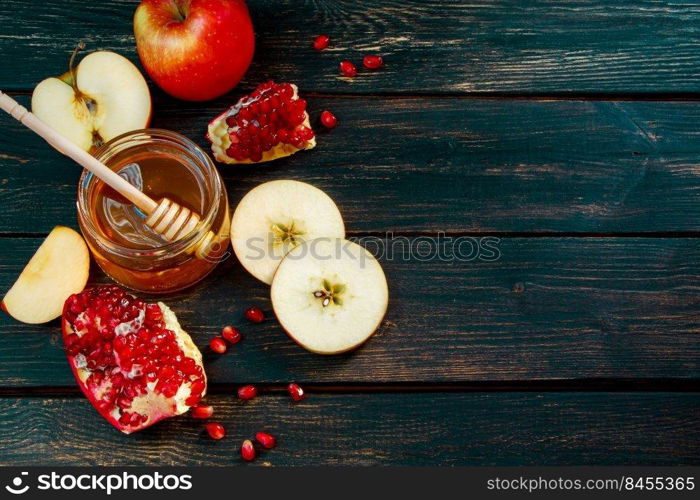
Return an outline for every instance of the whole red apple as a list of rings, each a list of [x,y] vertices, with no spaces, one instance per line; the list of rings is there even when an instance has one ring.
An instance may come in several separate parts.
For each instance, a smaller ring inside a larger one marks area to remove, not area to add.
[[[138,51],[142,64],[150,76],[164,91],[177,98],[194,101],[206,101],[224,94],[236,86],[248,69],[254,53],[254,31],[247,7],[243,0],[142,0],[134,15],[134,28]]]

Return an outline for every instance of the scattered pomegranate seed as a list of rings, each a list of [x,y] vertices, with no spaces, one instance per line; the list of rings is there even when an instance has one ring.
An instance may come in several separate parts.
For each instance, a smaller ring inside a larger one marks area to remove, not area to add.
[[[273,449],[276,445],[276,439],[273,435],[263,432],[259,432],[255,434],[255,438],[263,447],[267,449]]]
[[[241,455],[243,459],[247,461],[251,461],[255,459],[256,453],[253,444],[250,440],[244,440],[241,446]]]
[[[211,422],[206,424],[206,429],[211,438],[216,439],[214,440],[219,440],[224,438],[226,433],[224,426],[217,422]]]
[[[255,398],[258,394],[257,388],[253,385],[245,385],[238,389],[238,397],[243,400],[249,400]]]
[[[303,400],[305,396],[303,389],[296,383],[293,382],[288,385],[287,389],[289,393],[293,400],[297,402]]]
[[[237,344],[242,338],[242,336],[238,329],[234,327],[228,325],[223,328],[221,333],[223,338],[227,341],[232,344]]]
[[[329,129],[331,129],[337,126],[337,119],[335,115],[328,110],[324,110],[320,116],[320,120],[323,126]]]
[[[341,74],[347,77],[354,77],[357,75],[357,71],[356,67],[352,62],[348,61],[342,61],[340,64],[340,68]]]
[[[320,35],[318,36],[317,36],[313,43],[314,50],[315,49],[320,51],[328,47],[330,39],[328,35]]]
[[[191,417],[199,419],[206,419],[212,416],[214,411],[212,406],[200,404],[192,408],[191,413]]]
[[[245,318],[254,323],[261,323],[265,318],[264,312],[260,308],[256,307],[251,307],[245,311]]]
[[[373,69],[377,69],[383,65],[383,60],[381,56],[377,55],[371,55],[363,57],[363,63],[366,68]]]
[[[211,340],[209,345],[212,351],[213,351],[219,354],[222,354],[226,352],[227,348],[225,341],[220,337],[216,337]]]

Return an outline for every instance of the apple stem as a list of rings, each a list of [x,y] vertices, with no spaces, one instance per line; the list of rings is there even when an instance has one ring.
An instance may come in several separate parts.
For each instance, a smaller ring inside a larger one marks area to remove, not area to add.
[[[86,43],[80,40],[76,46],[71,56],[69,63],[69,71],[72,77],[72,83],[75,90],[77,90],[76,83],[76,75],[74,63],[75,59],[79,52],[80,52],[86,48]]]
[[[182,5],[180,1],[177,0],[173,3],[175,3],[175,14],[179,22],[185,21],[187,18],[188,13],[188,9],[186,5]]]

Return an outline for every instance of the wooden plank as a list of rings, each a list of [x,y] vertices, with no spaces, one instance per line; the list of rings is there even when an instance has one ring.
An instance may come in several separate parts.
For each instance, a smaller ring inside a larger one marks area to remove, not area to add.
[[[291,178],[310,182],[327,191],[338,203],[352,232],[409,232],[468,231],[527,232],[534,231],[599,232],[698,231],[700,216],[700,138],[693,126],[700,120],[700,102],[504,101],[457,99],[310,98],[314,120],[323,109],[332,109],[340,118],[340,126],[328,134],[321,132],[317,149],[261,166],[219,166],[228,186],[230,202],[234,207],[249,189],[270,179]],[[75,194],[79,169],[7,116],[0,116],[0,125],[6,132],[0,136],[0,212],[5,214],[0,233],[46,233],[56,224],[75,225]],[[184,104],[165,99],[156,105],[154,126],[176,130],[196,140],[203,147],[208,147],[203,136],[208,120],[225,107],[224,99],[208,105]]]
[[[388,92],[470,93],[695,92],[700,91],[699,6],[692,0],[673,2],[645,0],[612,3],[605,0],[584,0],[541,2],[534,0],[425,1],[421,0],[322,0],[311,2],[268,0],[248,0],[257,33],[257,50],[253,66],[242,86],[247,88],[270,77],[300,83],[304,89],[322,92],[344,92],[365,93]],[[46,0],[40,9],[23,0],[4,0],[0,5],[3,33],[0,37],[0,52],[4,57],[0,78],[0,89],[31,89],[40,79],[65,72],[71,51],[78,40],[86,40],[91,48],[115,50],[137,61],[131,21],[137,2],[124,0],[86,4],[79,0]],[[339,76],[338,63],[346,58],[360,63],[363,55],[383,53],[387,64],[381,71],[365,72],[350,82]],[[310,47],[313,39],[321,31],[332,36],[332,47],[319,54]]]
[[[435,239],[420,238],[411,240],[411,255],[400,239],[393,242],[393,255],[381,257],[392,294],[385,325],[362,349],[350,354],[328,358],[308,353],[288,339],[272,315],[268,288],[247,274],[233,258],[226,262],[209,279],[189,290],[165,298],[206,355],[206,368],[213,384],[282,383],[297,380],[306,383],[366,384],[605,379],[700,378],[700,345],[697,340],[700,317],[700,249],[695,238],[503,238],[497,246],[501,257],[494,262],[449,260],[454,242],[440,241],[440,257],[427,258],[427,245],[439,245]],[[22,325],[5,315],[0,315],[0,387],[19,388],[50,386],[76,387],[65,359],[57,322],[47,326]],[[0,239],[0,290],[6,290],[38,244],[38,239]],[[224,356],[213,355],[206,346],[224,324],[238,325],[246,339]],[[265,309],[269,318],[259,326],[245,322],[242,311],[253,304]],[[375,241],[365,241],[369,249],[376,251]],[[469,243],[463,243],[463,256],[470,251]]]
[[[500,465],[698,465],[700,454],[700,397],[695,393],[504,393],[426,393],[312,394],[306,401],[291,405],[287,396],[269,395],[243,404],[232,396],[220,395],[208,398],[215,407],[216,419],[226,425],[229,435],[218,443],[205,436],[202,422],[186,417],[168,420],[132,436],[123,436],[100,417],[84,398],[0,398],[1,465],[112,465],[172,465],[225,466],[243,464],[238,451],[241,442],[263,428],[279,437],[278,448],[263,453],[253,465]]]

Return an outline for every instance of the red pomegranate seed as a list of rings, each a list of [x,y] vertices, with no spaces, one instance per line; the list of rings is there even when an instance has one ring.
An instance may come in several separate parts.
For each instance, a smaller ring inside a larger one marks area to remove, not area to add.
[[[199,419],[206,419],[212,416],[214,411],[212,406],[200,404],[192,408],[191,413],[191,417]]]
[[[206,429],[211,438],[216,439],[214,440],[219,440],[224,438],[226,433],[223,425],[217,422],[211,422],[206,424]]]
[[[232,344],[237,344],[242,338],[242,336],[238,329],[234,327],[228,325],[223,328],[221,333],[223,338],[227,341]]]
[[[125,432],[133,432],[176,414],[176,410],[182,406],[193,407],[199,403],[206,388],[206,380],[201,362],[186,353],[180,346],[181,335],[166,327],[164,316],[165,308],[153,303],[149,304],[116,286],[101,286],[87,289],[67,298],[63,313],[63,338],[69,362],[75,371],[79,384],[101,414],[116,427]]]
[[[255,398],[258,394],[257,388],[253,385],[245,385],[238,389],[238,397],[243,400],[249,400]]]
[[[244,440],[241,446],[241,455],[243,459],[247,461],[251,461],[255,459],[256,453],[253,444],[250,440]]]
[[[356,67],[352,62],[348,61],[344,61],[340,63],[340,68],[341,74],[347,77],[354,77],[357,75],[357,71]]]
[[[304,141],[293,144],[288,139],[300,130],[299,129],[308,117],[306,100],[299,97],[297,87],[289,83],[277,84],[271,81],[260,84],[252,93],[240,98],[238,102],[211,123],[209,129],[214,131],[208,137],[212,142],[217,159],[230,164],[249,160],[254,162],[273,159],[281,152],[275,152],[275,146],[286,145],[293,145],[296,150],[312,146]],[[225,152],[222,148],[224,144],[227,146]]]
[[[383,65],[383,60],[381,56],[377,55],[371,55],[363,57],[363,63],[366,68],[373,69],[377,69]]]
[[[293,400],[297,402],[303,400],[305,396],[303,389],[297,384],[293,382],[289,384],[287,389],[289,393]]]
[[[267,449],[273,449],[276,445],[276,439],[273,435],[263,432],[259,432],[255,434],[255,438],[263,447]]]
[[[331,129],[337,126],[337,119],[329,110],[324,110],[320,116],[320,120],[323,126],[329,129]]]
[[[304,141],[309,141],[315,137],[315,135],[313,131],[309,128],[304,126],[300,126],[298,130],[299,137]]]
[[[265,318],[264,312],[260,308],[256,307],[251,307],[245,311],[245,318],[254,323],[261,323]]]
[[[212,351],[213,351],[219,354],[222,354],[226,352],[227,348],[225,341],[220,337],[216,337],[211,340],[209,345]]]
[[[314,49],[319,50],[319,51],[324,49],[328,47],[330,39],[328,35],[320,35],[315,38],[313,45]]]

